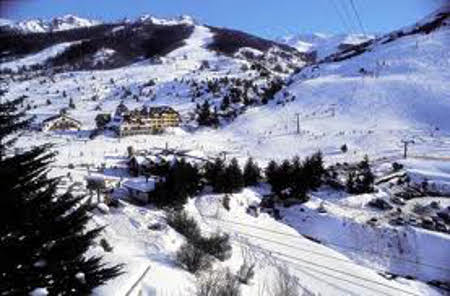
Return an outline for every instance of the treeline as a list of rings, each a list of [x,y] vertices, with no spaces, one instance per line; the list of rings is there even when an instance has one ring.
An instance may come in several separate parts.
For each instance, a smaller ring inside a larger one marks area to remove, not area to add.
[[[155,204],[161,207],[167,206],[177,208],[181,208],[186,202],[188,198],[197,194],[207,185],[212,187],[214,193],[239,193],[244,187],[255,186],[264,181],[271,185],[273,193],[283,199],[293,198],[306,202],[308,192],[319,188],[322,184],[326,171],[323,165],[322,152],[317,152],[301,161],[299,157],[295,157],[291,160],[286,159],[280,163],[272,160],[264,170],[250,157],[242,169],[237,159],[233,158],[227,163],[221,158],[216,158],[213,162],[209,162],[202,166],[189,163],[182,159],[170,164],[164,161],[154,165],[143,174],[157,176],[163,181],[158,184],[152,195]]]

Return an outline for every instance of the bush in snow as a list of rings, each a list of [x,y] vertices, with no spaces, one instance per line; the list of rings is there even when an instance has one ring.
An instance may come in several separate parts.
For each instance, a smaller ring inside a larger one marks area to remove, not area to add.
[[[240,288],[240,284],[236,276],[231,273],[229,269],[225,269],[206,273],[199,278],[197,282],[197,296],[237,296],[241,295]]]
[[[230,209],[230,202],[231,200],[229,195],[227,194],[223,197],[222,202],[222,204],[224,208],[228,211],[230,211],[231,207]]]
[[[207,238],[202,237],[196,242],[192,242],[205,252],[216,258],[221,261],[224,261],[230,258],[232,254],[232,249],[231,245],[229,241],[229,235],[227,234],[222,235],[217,233]]]
[[[202,250],[204,252],[216,258],[221,261],[225,261],[231,257],[232,248],[229,242],[229,236],[227,235],[215,234],[209,237],[202,237],[200,229],[194,218],[190,217],[183,211],[180,212],[173,212],[168,214],[167,219],[167,223],[176,231],[186,237],[187,241],[191,244]]]
[[[348,148],[346,144],[342,145],[340,149],[342,153],[344,153],[348,152]]]
[[[268,295],[273,296],[295,296],[299,295],[298,289],[299,285],[297,278],[289,273],[288,267],[278,267],[277,270],[276,277],[271,287],[268,288]]]
[[[184,243],[176,253],[176,262],[183,268],[192,273],[195,273],[199,271],[208,269],[211,265],[211,256],[205,253],[204,251],[190,243]]]
[[[102,238],[100,241],[100,245],[106,253],[107,252],[112,252],[113,248],[108,242],[106,239]]]
[[[393,163],[392,164],[392,168],[394,172],[395,172],[399,171],[403,169],[403,165],[399,163],[395,162]]]
[[[239,271],[238,274],[238,278],[241,283],[246,285],[250,283],[250,282],[253,278],[255,274],[254,270],[255,266],[255,264],[250,264],[246,262],[244,262],[241,266]]]
[[[184,236],[190,241],[197,241],[200,239],[201,235],[200,229],[197,223],[194,218],[188,216],[186,212],[182,211],[175,211],[167,214],[167,221],[168,225],[172,227],[176,231]]]

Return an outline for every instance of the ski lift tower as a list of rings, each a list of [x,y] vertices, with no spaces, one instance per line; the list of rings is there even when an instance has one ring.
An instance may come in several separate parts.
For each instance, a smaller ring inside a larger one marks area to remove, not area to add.
[[[407,159],[408,147],[411,144],[415,144],[414,140],[402,140],[402,141],[404,148],[404,153],[403,155],[404,159]]]

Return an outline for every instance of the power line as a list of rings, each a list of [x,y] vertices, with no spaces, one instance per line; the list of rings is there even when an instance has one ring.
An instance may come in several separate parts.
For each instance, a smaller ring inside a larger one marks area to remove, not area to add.
[[[396,256],[392,256],[374,251],[366,250],[344,245],[328,242],[325,243],[331,245],[341,248],[346,249],[367,253],[397,260],[407,262],[418,265],[423,266],[429,267],[442,270],[450,273],[450,269],[445,268],[440,266],[433,265],[425,263],[421,263]],[[261,230],[272,233],[294,238],[299,239],[299,237],[294,235],[265,228],[248,224],[227,220],[222,219],[213,217],[209,217],[205,216],[209,219],[220,221],[222,222],[234,224],[248,227]]]
[[[276,251],[267,249],[250,243],[245,243],[251,246],[259,249],[264,250],[270,253],[276,254],[310,265],[328,270],[343,275],[347,276],[370,283],[383,287],[402,292],[403,293],[416,296],[420,295],[412,292],[389,285],[361,276],[355,275],[351,273],[334,268],[313,262],[299,258],[298,257],[286,254]],[[348,279],[338,278],[340,280],[348,282],[353,284],[385,295],[385,291],[381,291],[371,287],[365,286],[359,283],[356,283]],[[337,278],[335,275],[328,274],[322,270],[315,269],[315,271],[322,274],[332,277]],[[291,264],[296,265],[298,264],[285,260],[283,260]],[[314,268],[310,266],[307,266],[307,269],[314,270]],[[301,267],[306,267],[305,265]]]
[[[340,19],[342,24],[343,24],[344,30],[345,30],[349,33],[353,34],[351,26],[348,24],[340,9],[339,8],[336,3],[335,0],[330,0],[331,3],[337,13],[337,14]]]
[[[293,269],[297,270],[303,273],[308,274],[312,276],[309,272],[305,271],[304,268],[328,277],[349,283],[361,288],[367,289],[381,294],[382,295],[386,295],[385,291],[381,291],[371,287],[369,287],[360,283],[357,283],[348,279],[344,279],[344,278],[333,275],[322,270],[315,269],[314,267],[301,265],[298,263],[296,263],[277,257],[276,256],[276,260],[284,263],[288,265],[295,266]],[[279,253],[274,251],[263,248],[263,247],[246,242],[242,242],[238,240],[236,240],[239,244],[249,246],[270,253]],[[356,294],[344,288],[334,285],[335,288],[349,292],[351,294]],[[322,280],[324,279],[319,279]]]
[[[343,262],[348,263],[354,264],[354,262],[352,261],[340,258],[326,254],[311,250],[309,250],[297,247],[290,244],[284,243],[269,239],[254,235],[238,231],[235,229],[231,228],[227,230],[232,230],[232,231],[241,235],[242,236],[259,239],[268,242],[273,243],[293,249],[293,250],[302,251],[306,253],[314,254],[320,256]],[[377,268],[370,268],[378,272],[385,272],[387,271]],[[284,255],[287,256],[289,255]]]
[[[364,27],[362,23],[361,19],[355,4],[353,0],[350,0],[351,6],[356,16],[357,21],[358,21],[360,28],[361,29],[363,34],[366,35],[368,35],[365,32]]]
[[[341,0],[337,0],[337,3],[339,3],[339,6],[342,7],[343,10],[346,18],[347,18],[351,28],[354,29],[358,26],[356,26],[354,24],[354,17],[353,19],[352,14],[349,10],[347,6],[345,1]],[[353,32],[358,30],[352,30],[352,34]]]

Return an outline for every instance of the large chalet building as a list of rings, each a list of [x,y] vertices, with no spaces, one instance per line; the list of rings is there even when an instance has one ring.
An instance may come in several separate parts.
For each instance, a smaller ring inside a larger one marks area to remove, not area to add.
[[[130,111],[122,102],[117,108],[114,117],[114,121],[117,133],[121,137],[136,135],[151,134],[161,133],[166,127],[176,127],[180,125],[181,119],[180,115],[173,108],[166,106],[148,107],[144,106],[141,110],[138,109]]]

